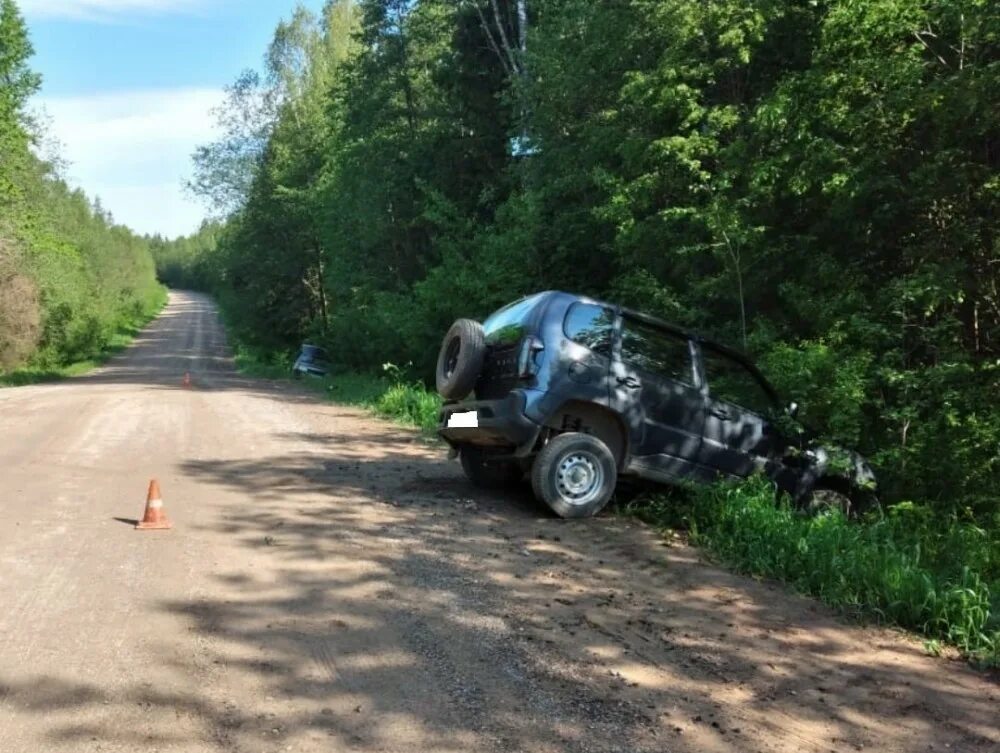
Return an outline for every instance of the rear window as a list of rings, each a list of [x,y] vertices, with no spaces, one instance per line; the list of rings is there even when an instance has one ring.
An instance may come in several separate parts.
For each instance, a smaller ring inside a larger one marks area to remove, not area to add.
[[[310,345],[302,345],[301,354],[307,358],[313,360],[326,360],[327,356],[326,351],[322,348]]]
[[[564,331],[571,340],[586,347],[595,352],[607,355],[611,350],[611,337],[614,326],[614,311],[599,305],[584,303],[577,303],[572,305],[567,313],[564,325]]]
[[[514,303],[492,314],[483,324],[487,343],[491,345],[509,345],[518,343],[526,333],[526,328],[535,307],[541,296],[536,295]]]

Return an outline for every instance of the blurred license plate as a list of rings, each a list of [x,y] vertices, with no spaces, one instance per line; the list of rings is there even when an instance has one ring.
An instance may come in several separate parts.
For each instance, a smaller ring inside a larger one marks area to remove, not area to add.
[[[478,415],[475,410],[470,412],[458,412],[450,415],[447,424],[449,428],[478,428]]]

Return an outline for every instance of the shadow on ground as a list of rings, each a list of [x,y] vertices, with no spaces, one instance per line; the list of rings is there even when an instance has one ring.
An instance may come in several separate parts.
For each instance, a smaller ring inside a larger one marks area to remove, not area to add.
[[[253,570],[235,566],[212,574],[223,597],[165,602],[160,608],[181,616],[211,649],[207,662],[270,701],[248,712],[205,693],[179,697],[136,689],[122,702],[180,708],[202,720],[206,736],[236,750],[268,750],[322,740],[336,750],[656,751],[671,750],[858,750],[927,751],[930,745],[985,752],[997,743],[995,704],[971,691],[980,680],[963,668],[930,661],[884,633],[842,626],[814,603],[704,565],[687,548],[667,549],[644,527],[613,517],[581,522],[560,521],[542,512],[526,490],[487,494],[474,490],[454,470],[391,429],[376,445],[328,435],[285,437],[325,447],[320,456],[291,454],[255,461],[189,462],[183,471],[199,481],[252,502],[237,520],[225,509],[209,528],[225,532],[260,564]],[[45,680],[29,692],[14,690],[21,703],[41,712],[51,707],[103,703],[97,689]],[[54,734],[129,741],[116,730],[70,727]]]

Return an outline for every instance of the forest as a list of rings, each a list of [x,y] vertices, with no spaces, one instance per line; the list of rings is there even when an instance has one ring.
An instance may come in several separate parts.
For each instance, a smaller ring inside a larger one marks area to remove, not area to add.
[[[827,600],[999,658],[1000,648],[1000,17],[992,0],[656,0],[330,0],[318,15],[300,7],[277,27],[260,69],[240,74],[217,113],[221,136],[196,151],[190,190],[205,199],[214,217],[190,238],[138,238],[58,178],[58,168],[31,148],[38,135],[24,105],[39,83],[28,66],[30,46],[12,0],[0,0],[0,369],[68,363],[105,348],[122,326],[149,315],[162,299],[152,266],[166,285],[206,290],[217,298],[238,351],[281,364],[306,338],[329,348],[345,378],[382,374],[387,363],[406,385],[429,384],[441,336],[457,316],[479,317],[531,291],[563,289],[619,301],[750,352],[783,396],[802,405],[802,420],[827,440],[861,450],[879,471],[882,515],[862,526],[801,520],[760,502],[761,490],[710,490],[683,507],[658,499],[639,513],[688,527],[721,558],[749,572],[781,577]]]
[[[218,115],[226,135],[197,151],[192,189],[209,199],[219,218],[196,236],[155,246],[162,276],[168,283],[210,289],[222,298],[240,342],[261,352],[287,352],[308,337],[328,345],[344,370],[377,371],[386,361],[408,365],[415,378],[428,379],[442,334],[457,316],[479,317],[528,292],[554,287],[609,298],[699,331],[752,353],[782,394],[801,402],[805,421],[833,440],[862,450],[878,465],[889,500],[913,499],[985,520],[1000,511],[1000,128],[1000,16],[991,2],[970,0],[775,0],[750,4],[728,0],[594,3],[587,0],[332,0],[318,18],[301,8],[277,28],[262,71],[240,75]]]
[[[434,421],[425,393],[442,334],[457,316],[479,317],[534,290],[565,289],[619,302],[693,329],[751,353],[782,394],[801,403],[803,422],[828,440],[863,451],[879,471],[883,509],[864,526],[804,520],[774,508],[772,494],[758,485],[655,500],[636,512],[664,525],[688,527],[694,539],[739,570],[784,579],[840,608],[910,627],[974,653],[1000,658],[1000,57],[1000,16],[991,0],[706,0],[619,0],[331,0],[317,17],[301,8],[277,28],[261,69],[240,75],[217,114],[224,136],[198,150],[191,189],[208,200],[217,218],[196,235],[154,248],[163,280],[215,293],[240,351],[282,364],[305,338],[328,347],[348,381],[390,367],[417,386],[381,396],[389,411]]]
[[[166,295],[157,281],[149,241],[116,223],[108,212],[78,189],[71,189],[60,175],[59,154],[44,155],[45,132],[28,108],[30,98],[40,87],[42,78],[29,67],[32,49],[23,18],[13,0],[0,0],[0,383],[16,383],[64,373],[67,368],[92,365],[161,308]]]

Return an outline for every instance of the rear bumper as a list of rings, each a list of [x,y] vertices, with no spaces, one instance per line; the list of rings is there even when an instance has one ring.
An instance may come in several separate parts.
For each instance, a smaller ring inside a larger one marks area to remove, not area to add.
[[[497,400],[470,401],[443,405],[439,416],[438,435],[454,448],[469,444],[473,445],[515,448],[515,454],[528,454],[534,446],[542,427],[527,416],[525,412],[527,401],[525,393],[520,390],[514,390],[504,398]],[[476,411],[478,418],[478,427],[447,427],[451,414]]]
[[[319,363],[299,360],[294,363],[292,370],[301,374],[305,374],[309,375],[322,377],[328,374],[329,369]]]

